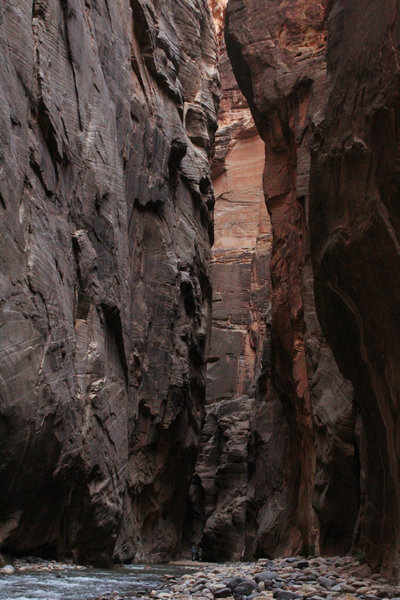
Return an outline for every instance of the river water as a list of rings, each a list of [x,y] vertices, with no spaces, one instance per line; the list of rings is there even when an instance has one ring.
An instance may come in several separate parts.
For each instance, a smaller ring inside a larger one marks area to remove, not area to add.
[[[148,596],[152,589],[157,589],[166,585],[165,575],[181,575],[185,572],[184,568],[168,566],[150,566],[129,565],[108,570],[93,569],[41,572],[17,572],[13,575],[0,575],[0,600],[93,600],[102,596],[106,598],[116,598],[121,597],[125,600],[134,600]]]

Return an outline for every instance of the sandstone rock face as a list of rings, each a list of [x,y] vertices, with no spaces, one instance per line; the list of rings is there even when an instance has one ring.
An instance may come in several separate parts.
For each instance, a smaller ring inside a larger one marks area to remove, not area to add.
[[[248,524],[248,512],[253,493],[250,483],[252,463],[251,450],[257,404],[255,397],[256,383],[261,374],[266,323],[265,316],[269,302],[270,290],[269,266],[271,251],[271,229],[262,188],[262,174],[265,160],[264,145],[257,132],[247,104],[236,83],[228,59],[222,33],[224,6],[227,2],[211,2],[220,44],[219,69],[223,91],[218,119],[219,126],[212,166],[213,183],[216,199],[214,214],[215,224],[215,242],[212,252],[211,278],[213,289],[213,315],[207,374],[206,415],[191,491],[188,528],[191,532],[191,542],[201,543],[206,559],[221,560],[238,560],[247,553],[249,530],[254,530],[254,523]]]
[[[242,122],[242,127],[235,130],[235,139],[231,141],[232,147],[224,158],[225,172],[213,180],[216,201],[214,214],[215,222],[215,242],[212,252],[213,316],[211,341],[208,357],[207,382],[207,403],[212,403],[237,396],[254,394],[254,385],[258,374],[265,327],[265,313],[269,300],[269,262],[271,247],[271,236],[270,223],[262,191],[262,174],[264,163],[264,146],[252,122]],[[217,145],[227,134],[226,127],[217,134]]]
[[[159,560],[174,554],[179,546],[183,513],[200,433],[205,390],[205,357],[211,298],[208,268],[213,199],[207,158],[216,126],[217,83],[215,36],[206,0],[99,0],[77,1],[8,0],[0,6],[0,291],[0,490],[0,537],[3,552],[73,557],[80,561],[139,558]]]
[[[195,473],[190,488],[190,499],[187,524],[191,535],[191,541],[200,545],[207,560],[240,560],[246,549],[247,529],[248,484],[250,472],[249,444],[251,436],[251,419],[254,409],[254,398],[243,396],[223,401],[207,406],[205,422],[202,433]]]
[[[356,3],[345,1],[334,2],[329,16],[328,43],[328,69],[331,86],[324,120],[316,131],[312,148],[310,219],[316,298],[319,318],[342,372],[353,381],[356,403],[361,415],[365,432],[361,447],[362,481],[362,497],[357,542],[374,565],[379,565],[398,578],[400,531],[399,424],[400,352],[398,329],[400,297],[399,248],[400,229],[398,195],[400,181],[398,164],[400,95],[399,90],[399,66],[400,24],[397,1],[390,1],[380,5],[362,0]]]
[[[264,0],[230,0],[228,4],[226,35],[227,46],[237,80],[249,103],[258,129],[266,145],[266,161],[264,175],[264,190],[273,228],[271,337],[266,339],[262,375],[259,385],[259,422],[265,422],[264,431],[259,427],[255,454],[255,484],[261,492],[251,510],[258,525],[253,547],[256,555],[291,554],[302,551],[340,552],[350,548],[359,505],[359,478],[355,428],[356,416],[352,401],[352,387],[339,371],[330,349],[324,339],[316,316],[309,250],[309,201],[310,141],[327,101],[326,44],[328,3],[303,0],[275,2]]]

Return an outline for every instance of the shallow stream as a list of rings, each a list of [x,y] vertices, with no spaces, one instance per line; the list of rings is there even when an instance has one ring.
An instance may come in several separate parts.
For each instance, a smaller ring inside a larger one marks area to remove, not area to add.
[[[167,575],[181,575],[185,572],[185,568],[169,566],[151,566],[130,565],[109,570],[90,569],[80,570],[70,569],[63,571],[17,572],[13,575],[0,575],[0,600],[92,600],[103,596],[107,598],[122,598],[126,600],[131,600],[147,596],[152,590],[160,587],[165,582],[163,578]]]

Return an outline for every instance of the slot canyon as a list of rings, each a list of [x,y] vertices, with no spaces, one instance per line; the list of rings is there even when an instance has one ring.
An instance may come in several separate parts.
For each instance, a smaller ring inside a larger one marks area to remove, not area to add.
[[[231,562],[303,557],[357,556],[392,582],[400,583],[400,224],[400,165],[400,12],[395,0],[2,0],[0,10],[0,553],[17,558],[31,556],[103,567],[119,563],[161,563],[190,556],[192,546],[200,547],[207,562]]]

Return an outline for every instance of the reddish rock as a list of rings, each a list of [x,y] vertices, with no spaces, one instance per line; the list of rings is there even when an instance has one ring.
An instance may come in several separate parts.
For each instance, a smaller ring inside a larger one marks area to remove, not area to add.
[[[215,230],[215,241],[212,253],[211,279],[213,288],[213,315],[211,341],[208,355],[206,416],[191,491],[191,500],[188,512],[188,530],[192,532],[189,542],[200,542],[206,558],[216,560],[236,560],[253,551],[248,549],[249,528],[253,529],[255,524],[248,522],[249,504],[253,498],[253,485],[249,486],[252,466],[252,437],[256,428],[255,415],[256,408],[255,389],[260,375],[266,324],[265,316],[270,300],[270,283],[269,266],[271,250],[271,229],[262,189],[262,176],[265,158],[263,142],[258,135],[247,104],[236,83],[228,60],[222,32],[224,2],[211,2],[220,43],[219,69],[223,93],[218,118],[219,126],[212,166],[213,182],[216,199],[214,212]]]
[[[225,171],[213,181],[216,200],[214,214],[215,232],[215,242],[212,252],[213,324],[208,358],[207,383],[207,402],[211,403],[237,396],[252,394],[256,375],[259,369],[259,363],[265,326],[265,313],[269,300],[269,260],[271,245],[270,223],[262,191],[262,174],[264,163],[264,145],[252,126],[246,128],[244,123],[243,128],[235,131],[235,138],[224,162]]]
[[[229,0],[226,41],[237,80],[249,103],[258,129],[266,145],[266,161],[264,175],[264,192],[271,217],[274,241],[271,263],[272,286],[271,346],[266,352],[263,384],[264,404],[260,404],[261,413],[269,424],[269,438],[259,434],[259,445],[255,458],[259,475],[255,484],[264,486],[264,497],[258,501],[259,520],[263,522],[256,541],[256,553],[263,554],[349,550],[358,509],[358,478],[354,428],[355,419],[351,386],[339,372],[329,348],[323,338],[315,312],[312,275],[309,253],[309,201],[310,141],[314,130],[321,120],[327,97],[326,58],[326,16],[328,3],[299,0],[276,3],[254,0]],[[262,472],[274,473],[275,485],[269,484]],[[268,448],[273,449],[273,459],[268,461]]]

